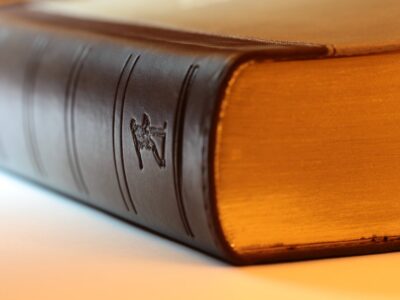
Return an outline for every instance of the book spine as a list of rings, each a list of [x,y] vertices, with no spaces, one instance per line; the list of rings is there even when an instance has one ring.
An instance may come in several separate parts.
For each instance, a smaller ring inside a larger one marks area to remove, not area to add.
[[[180,46],[136,41],[118,40],[97,36],[66,35],[44,30],[16,28],[6,25],[0,32],[0,164],[5,168],[123,218],[177,240],[216,254],[215,238],[210,230],[206,203],[208,183],[207,173],[208,133],[219,86],[223,80],[227,58],[222,55],[206,55],[197,49],[184,49]]]

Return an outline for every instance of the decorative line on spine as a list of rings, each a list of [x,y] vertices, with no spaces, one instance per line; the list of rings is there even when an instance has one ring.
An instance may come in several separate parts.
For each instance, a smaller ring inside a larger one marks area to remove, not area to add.
[[[137,215],[137,210],[132,198],[128,183],[125,167],[123,144],[123,115],[127,90],[135,67],[140,58],[140,55],[133,59],[133,55],[129,55],[125,62],[120,75],[117,85],[114,97],[113,118],[113,129],[112,133],[113,137],[113,147],[115,171],[116,173],[119,189],[126,207],[128,211],[131,210]]]
[[[4,159],[5,159],[7,158],[3,143],[2,144],[2,140],[0,138],[0,157]],[[1,138],[1,135],[0,137]]]
[[[32,164],[36,170],[36,172],[42,176],[46,176],[46,173],[40,153],[39,146],[37,139],[35,122],[34,111],[34,95],[37,76],[48,42],[42,38],[37,38],[34,42],[32,53],[28,61],[23,84],[23,102],[22,106],[23,112],[23,124],[25,140]]]
[[[75,111],[76,93],[82,69],[90,51],[90,47],[84,45],[80,50],[75,58],[68,77],[64,106],[64,121],[66,145],[69,164],[74,181],[76,186],[79,191],[88,195],[89,191],[82,174],[77,150],[75,132]]]
[[[182,158],[184,122],[188,95],[192,83],[197,73],[199,67],[196,65],[191,65],[188,70],[183,81],[180,91],[177,105],[174,118],[173,163],[174,181],[174,185],[178,208],[181,220],[187,235],[193,238],[194,236],[188,219],[182,194]]]
[[[116,122],[116,109],[118,98],[120,87],[122,83],[122,80],[130,62],[132,58],[132,54],[130,55],[129,55],[124,64],[120,73],[116,87],[114,96],[113,115],[112,139],[113,141],[113,158],[116,176],[120,193],[124,203],[125,207],[129,212],[130,208],[126,199],[126,198],[122,189],[120,176],[118,170],[117,162],[116,147],[116,139],[115,134],[116,130],[115,126]]]

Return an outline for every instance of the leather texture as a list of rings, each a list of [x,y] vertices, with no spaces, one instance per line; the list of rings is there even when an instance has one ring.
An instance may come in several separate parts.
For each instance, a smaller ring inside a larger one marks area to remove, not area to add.
[[[22,9],[1,12],[0,44],[0,165],[6,169],[140,226],[210,254],[238,264],[266,261],[265,257],[244,260],[233,253],[225,240],[219,225],[215,204],[213,181],[213,161],[215,130],[219,107],[226,85],[237,66],[249,60],[315,58],[329,55],[329,49],[322,45],[306,45],[286,43],[269,43],[203,35],[130,25],[111,24],[29,12]],[[313,257],[309,253],[301,257]],[[286,259],[279,257],[272,260]]]

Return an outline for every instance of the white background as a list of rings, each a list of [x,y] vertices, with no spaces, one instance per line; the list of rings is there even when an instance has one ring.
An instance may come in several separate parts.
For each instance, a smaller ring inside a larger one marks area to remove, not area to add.
[[[343,299],[378,299],[387,298],[400,299],[400,253],[386,254],[247,267],[233,267],[205,255],[149,233],[97,211],[7,174],[0,172],[0,299],[161,299]]]

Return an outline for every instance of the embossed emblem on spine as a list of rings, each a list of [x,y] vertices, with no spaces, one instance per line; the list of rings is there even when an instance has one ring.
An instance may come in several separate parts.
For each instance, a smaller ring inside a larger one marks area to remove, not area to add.
[[[143,169],[143,163],[141,151],[151,151],[155,160],[157,164],[160,168],[164,168],[166,166],[165,153],[166,131],[167,125],[166,121],[161,127],[152,126],[150,118],[145,112],[142,118],[141,124],[138,124],[136,120],[132,117],[130,124],[130,128],[136,153],[137,155],[140,169]]]

